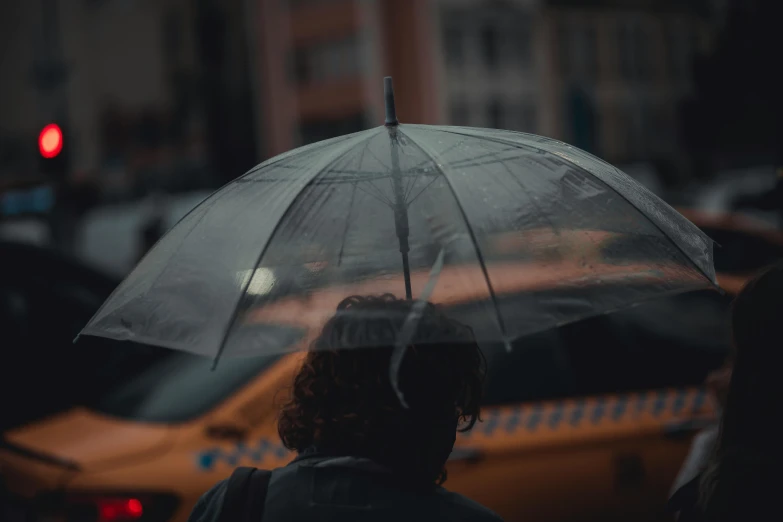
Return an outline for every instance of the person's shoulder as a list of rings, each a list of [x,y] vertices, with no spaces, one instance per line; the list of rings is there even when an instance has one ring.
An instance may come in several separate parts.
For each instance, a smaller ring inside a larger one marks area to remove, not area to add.
[[[227,489],[228,479],[216,483],[212,488],[202,495],[194,507],[188,519],[188,522],[217,522],[220,517],[220,513]]]
[[[442,488],[438,488],[438,494],[441,499],[450,506],[450,511],[453,511],[452,520],[461,520],[481,522],[504,522],[501,517],[488,508],[460,494]]]

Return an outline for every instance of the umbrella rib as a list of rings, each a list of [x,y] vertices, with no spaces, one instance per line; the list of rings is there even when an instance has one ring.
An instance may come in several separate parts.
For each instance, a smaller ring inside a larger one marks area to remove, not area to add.
[[[230,185],[239,182],[245,182],[249,180],[245,179],[252,174],[266,168],[296,156],[304,152],[313,152],[331,144],[325,144],[314,144],[305,151],[293,151],[289,154],[274,157],[259,165],[258,165],[239,177],[226,183],[222,186],[215,190],[181,217],[171,228],[162,235],[153,247],[160,243],[173,229],[187,218],[198,210],[208,201],[212,201],[216,196]],[[87,324],[89,325],[104,310],[105,306],[117,292],[122,285],[118,285],[101,305]],[[204,216],[202,216],[194,224],[185,236],[188,237],[192,231],[201,221]],[[81,335],[81,331],[75,338],[73,342],[75,343]],[[160,278],[161,274],[159,274],[155,281]],[[149,252],[142,259],[142,260],[148,256]],[[336,138],[335,141],[341,141]],[[181,247],[181,243],[177,250]]]
[[[413,177],[409,177],[405,180],[404,193],[404,200],[407,201],[416,184],[417,179],[418,181],[418,176]]]
[[[374,172],[366,171],[331,170],[327,173],[334,174],[351,174],[342,176],[332,176],[328,179],[320,180],[315,180],[312,184],[316,185],[327,184],[350,183],[359,180],[363,181],[380,180],[390,178],[390,174],[379,174]],[[277,178],[265,177],[262,179],[247,179],[237,178],[231,183],[257,183],[287,181],[287,178]],[[416,178],[431,176],[430,174],[423,173],[420,168],[413,168],[400,172],[401,177]],[[294,165],[280,165],[275,168],[286,169],[297,171],[307,168],[302,166]]]
[[[625,196],[614,187],[582,166],[575,162],[564,156],[545,149],[540,149],[556,156],[574,168],[589,175],[602,183],[627,202],[659,230],[663,236],[669,240],[701,274],[705,276],[715,287],[720,288],[716,280],[704,271],[684,250],[677,242],[673,240],[665,230]],[[515,146],[520,149],[535,150],[534,146],[516,142],[499,137],[483,136],[476,136],[472,134],[461,133],[445,128],[439,128],[442,132],[481,139],[507,145]],[[616,171],[621,172],[617,168],[612,166]],[[519,134],[527,136],[524,132]]]
[[[527,190],[521,182],[513,173],[505,162],[501,161],[500,163],[507,172],[511,178],[520,188],[522,192],[526,195],[528,199],[548,223],[556,235],[556,236],[560,236],[560,230],[555,225],[551,218],[548,214],[544,213],[541,207],[535,199],[535,198],[528,194]]]
[[[346,237],[350,224],[351,212],[353,208],[357,187],[357,184],[354,184],[348,209],[348,212],[342,238],[340,249],[338,254],[338,258],[337,267],[341,266],[344,250]]]
[[[417,182],[419,177],[409,178],[405,191],[404,200],[409,204],[413,202],[410,197],[416,187]],[[431,180],[422,190],[422,191],[426,189],[434,180]],[[419,196],[421,193],[419,191]]]
[[[365,149],[381,166],[382,166],[385,171],[389,171],[391,169],[389,166],[385,165],[383,161],[378,158],[375,153],[370,150],[369,149],[369,143]]]
[[[423,192],[427,190],[433,183],[439,179],[440,178],[436,176],[424,187],[423,187],[421,191],[409,201],[408,200],[408,205],[412,204],[417,198],[423,194]]]
[[[290,211],[297,199],[304,189],[308,186],[319,176],[328,170],[328,167],[334,164],[349,153],[353,144],[353,140],[346,140],[348,146],[343,142],[344,148],[340,152],[335,154],[324,166],[316,171],[312,176],[298,191],[288,204],[281,217],[275,224],[256,260],[252,267],[250,275],[244,283],[225,330],[222,336],[220,344],[212,366],[213,370],[216,368],[218,361],[224,350],[226,343],[231,332],[238,317],[240,304],[247,291],[253,278],[255,269],[257,268],[279,228],[284,218]],[[363,139],[369,139],[373,135],[363,135]]]
[[[380,202],[385,205],[394,205],[391,201],[383,195],[381,190],[370,182],[373,187],[380,195],[375,194],[368,190],[364,188],[358,186],[358,182],[354,182],[354,185],[360,190],[366,194]]]
[[[422,145],[411,139],[412,144],[420,149],[425,155],[429,156],[435,167],[441,174],[455,199],[457,205],[465,223],[469,236],[472,242],[492,301],[496,319],[505,343],[510,346],[506,330],[505,323],[499,309],[498,301],[492,284],[488,274],[488,270],[474,231],[472,226],[469,221],[463,205],[451,181],[445,171],[443,166],[436,160],[435,153],[427,149]]]

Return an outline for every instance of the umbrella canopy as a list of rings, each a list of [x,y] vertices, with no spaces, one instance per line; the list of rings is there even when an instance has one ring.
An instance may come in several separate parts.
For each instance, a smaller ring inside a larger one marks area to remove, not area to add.
[[[299,148],[266,161],[208,197],[163,237],[109,298],[81,333],[155,344],[213,357],[281,352],[302,348],[335,311],[336,303],[348,295],[391,292],[400,297],[421,298],[448,306],[474,329],[479,341],[505,341],[591,315],[603,313],[655,296],[715,285],[711,240],[667,204],[614,167],[568,144],[539,136],[498,130],[440,126],[398,125],[392,110],[388,125]]]

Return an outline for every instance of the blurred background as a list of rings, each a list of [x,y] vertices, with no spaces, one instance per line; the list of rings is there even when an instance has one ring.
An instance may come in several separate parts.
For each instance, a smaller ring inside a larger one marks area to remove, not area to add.
[[[164,232],[212,191],[266,159],[304,144],[383,124],[383,76],[394,76],[398,118],[403,122],[511,129],[561,139],[613,163],[669,202],[717,241],[716,270],[727,295],[698,293],[570,327],[538,341],[542,349],[521,351],[511,364],[496,364],[499,377],[486,406],[519,404],[534,411],[530,418],[512,412],[506,432],[496,428],[504,417],[488,413],[485,439],[510,462],[507,474],[472,467],[475,455],[457,453],[452,485],[513,520],[567,520],[566,503],[590,520],[624,512],[657,520],[692,435],[714,411],[702,386],[708,371],[720,366],[728,352],[725,313],[731,297],[757,268],[783,257],[783,77],[779,72],[781,1],[761,0],[1,0],[0,11],[0,347],[0,508],[13,505],[2,484],[15,485],[14,497],[41,495],[67,483],[61,469],[68,470],[68,488],[144,487],[150,498],[130,494],[90,500],[127,517],[94,517],[87,520],[185,520],[197,496],[239,462],[265,466],[264,454],[282,464],[288,456],[263,413],[281,372],[264,373],[271,362],[192,376],[205,368],[190,360],[171,367],[150,347],[118,351],[97,340],[71,341],[111,291]],[[555,401],[565,397],[595,405],[593,423],[577,433],[534,432],[541,419],[564,417]],[[603,426],[604,410],[621,420],[630,394],[656,406],[649,419]],[[243,444],[261,422],[264,436],[252,452]],[[158,471],[133,467],[166,454]],[[511,482],[525,485],[525,495],[500,493]],[[527,452],[561,444],[563,454]],[[190,488],[169,498],[170,483]],[[516,465],[508,448],[527,454]],[[460,478],[463,464],[475,481]],[[37,422],[58,411],[65,416]],[[511,436],[518,424],[528,431]]]
[[[3,234],[54,246],[120,276],[126,273],[153,239],[209,192],[263,160],[296,146],[382,124],[382,76],[394,75],[401,121],[513,129],[563,139],[617,165],[672,202],[716,210],[728,209],[738,196],[762,193],[774,186],[781,159],[781,79],[771,61],[780,9],[776,2],[717,0],[85,0],[4,0],[0,12],[0,181]],[[39,135],[52,122],[61,129],[62,149],[53,159],[41,150]],[[776,212],[748,209],[774,224]]]

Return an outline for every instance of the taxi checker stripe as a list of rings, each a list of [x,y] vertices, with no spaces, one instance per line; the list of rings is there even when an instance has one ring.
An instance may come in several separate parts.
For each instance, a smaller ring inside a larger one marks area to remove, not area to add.
[[[564,406],[562,402],[558,402],[550,415],[548,424],[551,429],[557,429],[564,415],[563,414]]]
[[[616,421],[620,420],[624,415],[626,411],[628,403],[628,395],[621,395],[618,399],[612,412],[612,419]]]
[[[538,404],[533,406],[533,411],[528,420],[526,426],[529,431],[535,431],[539,424],[541,420],[542,416],[542,405]]]
[[[559,429],[565,421],[573,427],[579,427],[584,419],[589,419],[594,424],[598,424],[609,415],[613,421],[620,421],[629,411],[629,406],[634,402],[629,394],[618,395],[613,406],[609,412],[607,397],[602,397],[588,402],[585,398],[577,400],[567,413],[563,402],[559,401],[549,409],[540,404],[534,404],[529,407],[518,406],[504,413],[497,409],[489,409],[485,425],[460,435],[466,439],[473,432],[480,430],[487,436],[491,438],[500,427],[510,434],[521,428],[533,432],[544,421],[551,430]],[[255,462],[263,462],[268,455],[272,454],[278,458],[285,458],[289,452],[282,444],[261,438],[255,445],[248,446],[241,442],[236,444],[230,449],[215,447],[197,453],[197,466],[203,470],[210,470],[218,463],[225,463],[235,467],[243,457]],[[651,412],[656,418],[669,409],[675,414],[681,413],[687,406],[689,390],[679,389],[674,392],[667,390],[660,390],[652,403],[648,400],[649,393],[643,392],[636,396],[634,408],[636,414],[644,413],[651,406]],[[707,401],[707,390],[701,386],[693,395],[690,414],[701,413]]]
[[[706,400],[707,393],[705,388],[700,388],[694,399],[692,410],[692,413],[700,413],[703,406]]]
[[[500,423],[500,413],[498,410],[494,410],[493,413],[487,420],[483,427],[483,430],[486,435],[491,436]]]
[[[644,392],[637,394],[619,394],[614,401],[607,397],[600,397],[592,400],[578,399],[570,408],[561,400],[548,407],[540,404],[533,404],[527,407],[519,406],[505,412],[498,409],[489,410],[484,426],[479,428],[484,435],[492,437],[502,426],[509,435],[521,428],[534,432],[543,421],[552,430],[558,429],[566,423],[578,428],[586,418],[593,424],[599,424],[608,418],[617,423],[632,411],[637,415],[647,412],[657,417],[668,411],[676,415],[681,414],[686,407],[691,394],[688,389],[679,388],[675,390],[661,390],[657,392]],[[702,408],[706,398],[706,391],[700,387],[693,396],[692,412],[697,412]],[[462,435],[469,436],[469,432]]]
[[[653,406],[653,415],[656,417],[660,416],[666,409],[669,392],[666,390],[662,390],[657,393],[657,398]]]
[[[579,425],[585,413],[585,406],[586,402],[584,399],[580,399],[572,411],[570,419],[570,424],[575,427]]]
[[[262,439],[254,446],[248,446],[241,442],[234,445],[232,449],[214,448],[197,453],[197,463],[199,468],[205,470],[210,470],[218,463],[225,463],[231,466],[236,466],[243,457],[247,458],[254,462],[262,462],[268,454],[273,454],[278,458],[283,458],[288,454],[288,450],[281,444],[271,442],[267,439]]]
[[[592,413],[591,420],[593,424],[599,424],[605,412],[605,407],[606,399],[602,397],[598,399],[596,403]]]
[[[636,414],[641,413],[645,411],[647,402],[647,394],[646,392],[642,392],[639,396],[636,405]]]
[[[517,429],[521,423],[522,417],[522,407],[518,407],[513,410],[508,419],[505,426],[505,430],[509,433],[513,433]]]
[[[685,405],[687,390],[683,389],[679,389],[676,394],[672,409],[674,414],[678,414],[681,412]]]

